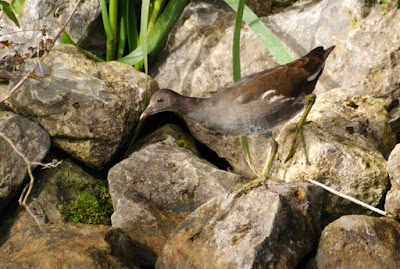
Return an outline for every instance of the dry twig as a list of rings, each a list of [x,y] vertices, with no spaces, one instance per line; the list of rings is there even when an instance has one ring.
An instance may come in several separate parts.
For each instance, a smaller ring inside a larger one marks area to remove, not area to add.
[[[313,184],[318,186],[338,196],[348,200],[355,203],[372,211],[381,215],[386,216],[393,217],[391,214],[386,212],[382,210],[365,203],[357,199],[342,193],[331,188],[317,181],[310,179],[306,178],[306,180]]]
[[[0,132],[0,137],[2,137],[25,162],[27,167],[28,174],[30,181],[24,189],[21,194],[19,200],[19,204],[25,207],[27,211],[35,220],[39,226],[41,225],[38,219],[41,217],[37,213],[26,204],[26,202],[32,189],[34,182],[34,177],[32,171],[32,166],[40,165],[43,168],[49,168],[58,166],[62,161],[54,160],[50,163],[31,162],[14,144],[4,133]],[[10,91],[6,96],[0,99],[0,104],[12,96],[41,63],[48,56],[56,41],[60,37],[64,30],[67,25],[76,11],[81,1],[82,0],[77,0],[76,4],[63,25],[57,33],[53,38],[51,42],[46,43],[46,47],[43,55],[39,59],[36,64],[32,67]]]
[[[47,45],[49,45],[42,56],[41,56],[36,64],[26,73],[24,77],[22,77],[20,81],[16,84],[6,96],[1,99],[0,98],[0,103],[2,103],[13,95],[25,81],[43,61],[48,55],[55,43],[58,38],[60,37],[64,30],[67,25],[76,11],[81,1],[82,0],[77,0],[77,2],[74,8],[68,17],[63,25],[57,33],[52,40],[54,41]]]
[[[56,167],[63,162],[61,161],[54,160],[50,163],[33,162],[28,159],[6,135],[2,132],[0,132],[0,137],[4,139],[12,148],[14,152],[18,154],[23,160],[27,166],[27,170],[30,181],[27,185],[23,190],[18,201],[20,205],[24,206],[31,215],[36,219],[37,215],[33,213],[34,211],[30,209],[26,202],[32,189],[34,182],[34,177],[32,171],[32,166],[40,165],[43,169],[48,168]]]

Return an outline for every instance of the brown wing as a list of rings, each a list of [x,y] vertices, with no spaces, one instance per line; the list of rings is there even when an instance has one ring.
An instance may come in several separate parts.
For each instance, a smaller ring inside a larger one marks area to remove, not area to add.
[[[325,50],[321,47],[317,47],[306,55],[296,60],[285,65],[278,66],[270,69],[253,74],[242,79],[231,86],[221,91],[220,93],[225,92],[223,97],[228,98],[230,97],[231,101],[235,101],[240,104],[245,104],[260,99],[269,91],[274,90],[276,95],[281,95],[285,97],[297,97],[303,92],[310,93],[313,91],[316,82],[323,69],[324,63],[327,57],[334,47],[334,46]]]

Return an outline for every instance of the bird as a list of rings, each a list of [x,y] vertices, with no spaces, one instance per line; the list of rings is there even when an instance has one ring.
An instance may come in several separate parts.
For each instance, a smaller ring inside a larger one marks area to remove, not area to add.
[[[302,117],[298,123],[296,128],[293,142],[287,160],[293,156],[296,139],[299,134],[305,151],[305,145],[302,130],[305,120],[315,101],[316,96],[312,93],[315,88],[317,82],[323,71],[326,59],[336,46],[332,46],[326,49],[322,46],[318,46],[305,55],[291,62],[252,74],[243,78],[230,86],[223,89],[208,98],[200,98],[184,96],[169,89],[161,89],[153,93],[146,108],[140,116],[140,121],[156,113],[167,111],[174,112],[180,115],[185,116],[207,128],[222,134],[237,136],[262,135],[270,138],[274,129],[279,127],[291,119],[306,107]],[[261,175],[264,183],[272,161],[270,155]],[[307,163],[308,158],[306,154]]]

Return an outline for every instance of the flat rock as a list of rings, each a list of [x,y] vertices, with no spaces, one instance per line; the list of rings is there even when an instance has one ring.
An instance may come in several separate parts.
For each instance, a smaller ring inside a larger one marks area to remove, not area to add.
[[[13,220],[3,221],[0,230],[0,267],[13,269],[26,268],[71,268],[86,269],[109,268],[141,268],[140,251],[139,245],[130,239],[128,235],[121,230],[99,225],[69,224],[48,224],[38,227],[32,217],[23,210],[20,210]]]
[[[97,63],[87,58],[73,46],[67,45],[55,46],[46,59],[34,73],[34,77],[27,80],[22,86],[7,102],[12,110],[38,123],[50,134],[53,144],[89,166],[99,169],[106,165],[121,147],[128,135],[136,125],[141,114],[142,104],[146,88],[146,75],[127,65],[117,62]],[[157,83],[148,77],[149,89],[149,95],[158,89]],[[36,59],[26,60],[25,70],[30,69],[36,63]]]
[[[23,154],[32,162],[40,162],[46,155],[50,147],[50,137],[42,128],[35,123],[11,112],[0,111],[0,132],[9,139],[10,139],[19,151]],[[17,154],[7,141],[0,137],[0,214],[7,206],[10,200],[16,196],[20,190],[27,174],[27,166],[23,159]]]
[[[316,255],[315,260],[309,264],[308,268],[391,268],[397,268],[400,263],[400,250],[399,246],[400,236],[400,225],[396,220],[389,218],[379,218],[367,216],[353,215],[348,216],[344,216],[325,227],[322,233]]]
[[[251,268],[295,268],[305,255],[314,248],[318,240],[322,190],[307,183],[292,183],[283,185],[270,184],[268,189],[263,185],[248,189],[243,189],[228,195],[221,195],[206,203],[191,214],[178,226],[169,239],[157,261],[156,268],[238,268],[242,269]]]

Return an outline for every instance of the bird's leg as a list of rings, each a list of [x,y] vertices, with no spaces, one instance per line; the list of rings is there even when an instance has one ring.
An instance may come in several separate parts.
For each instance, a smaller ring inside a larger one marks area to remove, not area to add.
[[[301,118],[297,124],[296,127],[293,140],[291,146],[289,153],[285,161],[286,162],[293,157],[297,138],[298,134],[300,136],[300,140],[302,145],[306,160],[306,163],[309,164],[308,156],[306,150],[305,142],[303,132],[303,126],[310,111],[315,102],[316,96],[315,94],[311,93],[305,97],[305,100],[309,102]]]
[[[262,171],[260,178],[262,180],[263,184],[266,184],[267,176],[271,167],[273,161],[276,155],[278,147],[278,144],[274,138],[270,138],[269,141],[271,145],[271,150],[268,156],[265,164]]]
[[[271,167],[273,161],[276,155],[278,147],[278,144],[274,138],[270,138],[269,141],[271,144],[271,150],[267,158],[266,162],[260,176],[260,172],[257,173],[260,177],[251,181],[247,183],[236,186],[235,185],[232,189],[235,191],[242,188],[246,188],[254,186],[260,183],[267,185],[266,184],[267,176]]]

